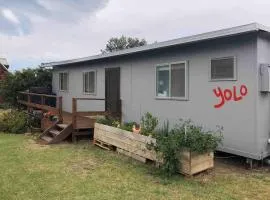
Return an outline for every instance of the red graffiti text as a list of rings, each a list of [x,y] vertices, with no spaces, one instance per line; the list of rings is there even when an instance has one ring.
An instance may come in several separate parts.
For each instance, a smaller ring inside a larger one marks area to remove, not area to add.
[[[243,97],[247,95],[248,91],[247,87],[245,85],[241,85],[239,90],[238,91],[236,86],[233,86],[233,89],[226,89],[222,90],[220,87],[216,87],[218,88],[213,90],[213,91],[216,97],[220,99],[220,102],[217,104],[213,106],[216,108],[220,108],[228,101],[239,101],[243,99]]]

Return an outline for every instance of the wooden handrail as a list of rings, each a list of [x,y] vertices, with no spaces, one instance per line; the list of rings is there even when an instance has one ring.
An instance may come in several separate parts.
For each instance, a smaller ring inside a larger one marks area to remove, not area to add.
[[[74,98],[72,99],[81,100],[96,100],[105,101],[105,98]]]
[[[19,92],[17,93],[26,95],[35,96],[39,96],[48,97],[51,98],[49,97],[54,98],[58,97],[55,95],[41,94],[35,93],[25,92]]]
[[[60,96],[44,94],[40,94],[27,92],[19,92],[19,94],[27,96],[27,101],[23,100],[21,100],[18,96],[18,103],[22,104],[26,106],[27,106],[27,110],[30,111],[30,108],[35,108],[40,109],[45,111],[49,111],[53,112],[57,115],[58,115],[60,121],[62,121],[63,117],[62,116],[62,97]],[[55,98],[56,100],[56,106],[54,107],[47,105],[46,104],[45,98]],[[32,102],[30,98],[34,96],[39,96],[40,98],[40,103]]]
[[[119,118],[121,121],[121,111],[118,113],[112,113],[108,110],[104,109],[104,111],[78,111],[77,108],[77,101],[80,100],[100,100],[104,101],[107,99],[103,98],[72,98],[72,119],[73,129],[77,129],[77,117],[87,117],[91,116],[104,115],[106,116],[116,114],[117,117],[119,114]],[[118,102],[120,107],[121,107],[121,101],[120,98]]]

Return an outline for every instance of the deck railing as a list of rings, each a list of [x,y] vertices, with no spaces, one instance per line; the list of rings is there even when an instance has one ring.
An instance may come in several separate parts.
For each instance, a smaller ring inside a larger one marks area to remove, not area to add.
[[[77,126],[77,118],[80,117],[86,117],[88,118],[92,116],[94,116],[92,117],[101,115],[105,116],[110,115],[114,115],[121,116],[121,111],[117,112],[117,114],[112,112],[106,108],[106,106],[105,105],[104,111],[78,111],[77,106],[78,108],[78,101],[102,101],[106,102],[106,99],[104,98],[73,98],[72,101],[72,120],[73,128],[76,129],[81,128]],[[119,102],[116,103],[121,105],[121,99],[119,104]],[[120,118],[121,120],[121,117]]]
[[[60,121],[62,120],[62,97],[60,96],[51,95],[45,94],[41,94],[26,92],[19,92],[19,94],[17,98],[17,102],[21,104],[26,106],[28,111],[30,111],[31,108],[34,108],[39,109],[45,111],[49,111],[58,116]]]

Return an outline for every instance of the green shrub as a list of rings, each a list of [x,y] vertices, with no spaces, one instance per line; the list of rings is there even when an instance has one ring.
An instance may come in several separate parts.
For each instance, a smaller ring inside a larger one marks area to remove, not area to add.
[[[20,111],[14,110],[9,110],[11,111],[6,111],[0,114],[0,131],[3,132],[10,133],[14,133],[18,134],[21,133],[25,133],[28,127],[28,117],[26,113]]]
[[[159,129],[155,132],[154,136],[156,140],[156,144],[151,144],[147,147],[153,148],[156,151],[159,156],[158,160],[162,160],[162,164],[161,167],[162,171],[166,176],[170,176],[174,174],[177,171],[179,162],[177,156],[178,153],[180,148],[178,141],[176,140],[176,136],[174,131],[170,131],[169,128],[169,123],[168,121],[164,123],[163,127]]]
[[[134,125],[138,124],[135,122],[127,122],[123,124],[120,126],[121,129],[132,132],[134,130],[132,130]]]
[[[97,119],[96,122],[102,124],[110,126],[113,126],[113,124],[115,120],[111,117],[101,117]]]
[[[152,113],[147,112],[143,117],[142,115],[141,122],[141,134],[144,135],[149,136],[147,135],[153,134],[154,131],[158,124],[158,119],[151,114]]]
[[[7,110],[5,109],[10,109],[12,106],[10,104],[6,103],[2,103],[1,105],[0,103],[0,109]]]
[[[95,121],[98,123],[103,124],[109,126],[120,128],[120,129],[132,132],[133,125],[137,124],[135,123],[137,122],[127,122],[123,124],[119,124],[121,123],[117,120],[111,117],[104,117],[106,118],[102,117],[104,118],[99,118]]]
[[[169,130],[169,122],[165,123],[163,127],[157,131],[156,130],[153,136],[156,140],[156,144],[147,145],[151,148],[155,150],[157,154],[161,156],[162,164],[162,170],[165,175],[170,176],[177,172],[178,167],[180,162],[179,155],[183,149],[188,149],[193,152],[196,152],[200,154],[213,151],[217,148],[219,144],[221,144],[223,138],[221,132],[222,134],[222,128],[218,127],[217,131],[205,131],[202,126],[195,125],[191,120],[185,121],[181,120],[173,129]]]

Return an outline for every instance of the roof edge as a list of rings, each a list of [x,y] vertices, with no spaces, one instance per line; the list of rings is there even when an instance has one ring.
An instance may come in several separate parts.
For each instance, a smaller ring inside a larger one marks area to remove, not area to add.
[[[4,69],[5,70],[8,72],[8,68],[4,67],[6,66],[4,65],[1,63],[0,62],[0,67],[1,65]]]
[[[139,47],[132,48],[113,52],[104,54],[100,54],[92,56],[61,61],[45,63],[42,63],[43,66],[55,66],[71,64],[89,61],[96,60],[126,55],[147,51],[163,48],[179,45],[208,40],[237,35],[250,32],[261,31],[269,32],[270,34],[270,28],[266,26],[256,23],[250,23],[252,24],[248,24],[240,26],[229,28],[213,31],[195,35],[185,37],[156,43],[151,44]]]

